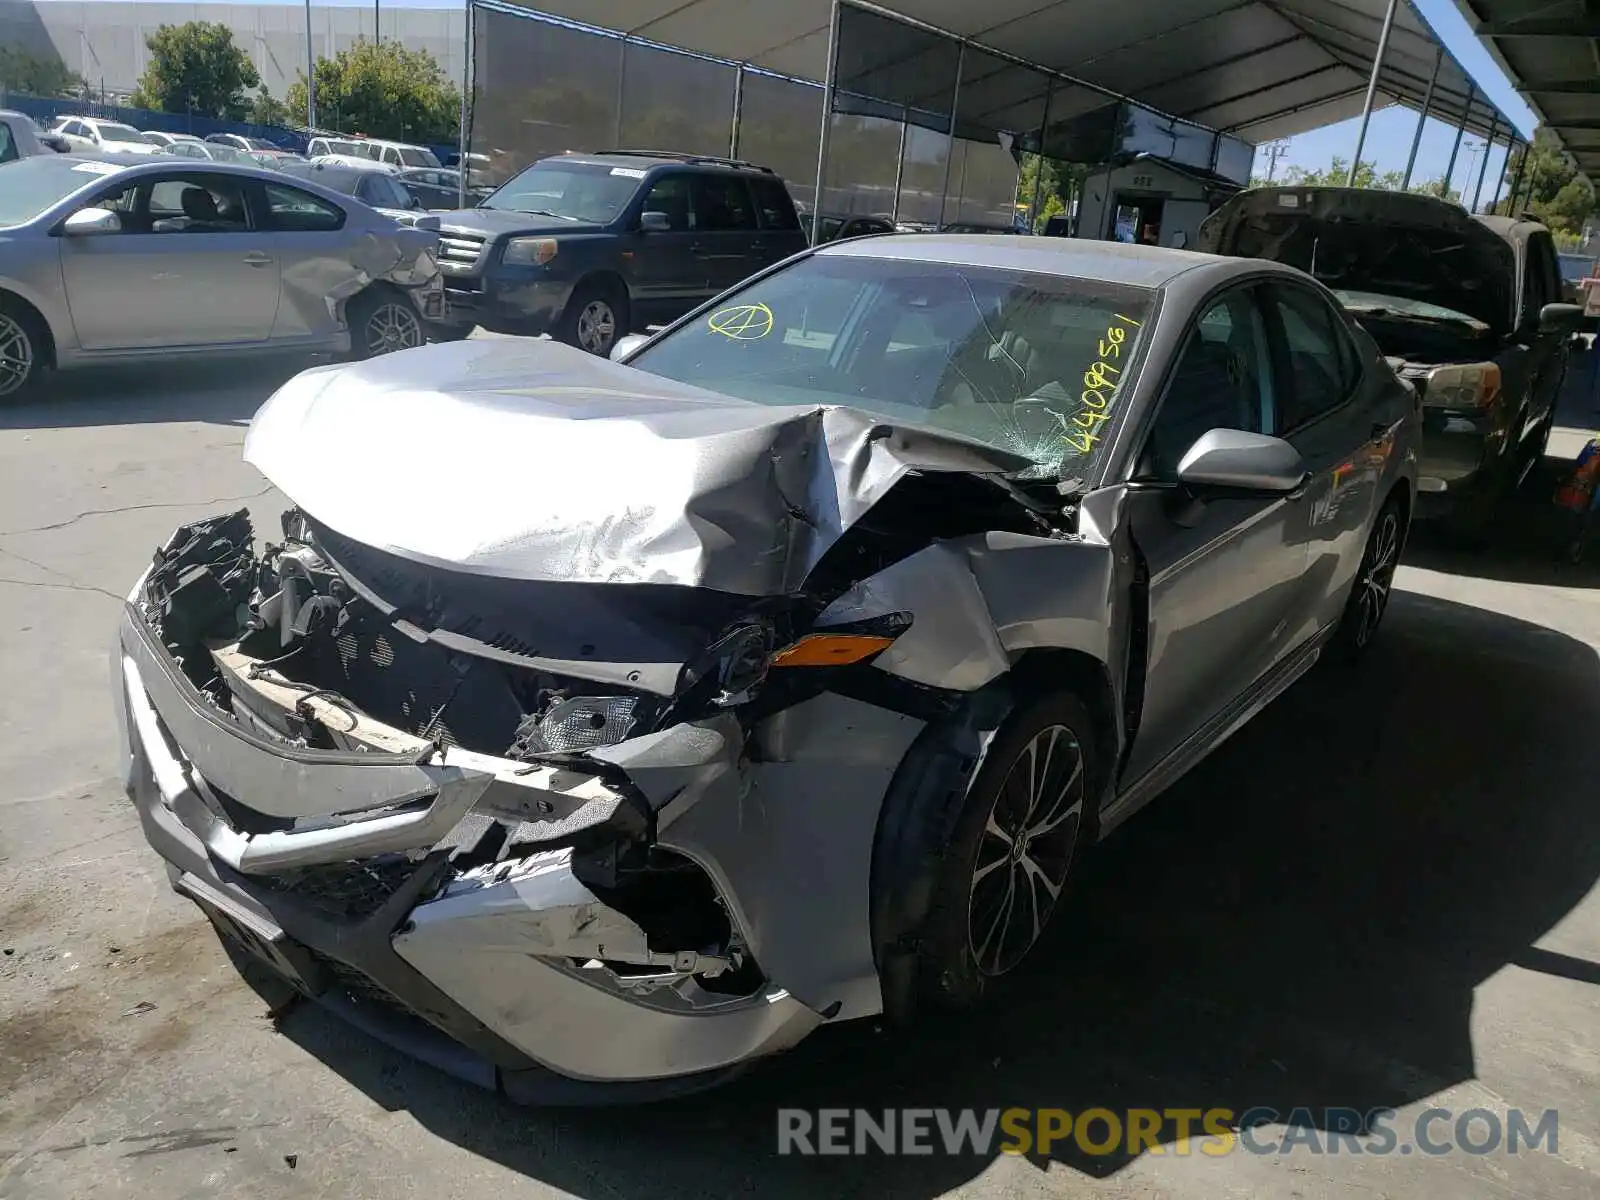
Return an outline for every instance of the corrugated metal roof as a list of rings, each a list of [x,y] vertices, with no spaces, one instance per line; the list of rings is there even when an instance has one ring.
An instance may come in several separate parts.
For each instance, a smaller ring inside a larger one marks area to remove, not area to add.
[[[993,51],[1134,99],[1159,111],[1255,141],[1289,136],[1359,114],[1386,7],[1386,0],[1166,0],[1158,5],[1115,0],[886,0],[873,7],[960,37]],[[529,9],[814,81],[826,75],[830,0],[531,0]],[[1400,1],[1379,85],[1379,102],[1421,107],[1441,43],[1410,0]],[[1467,115],[1467,129],[1479,135],[1509,133],[1512,124],[1480,93],[1471,93],[1470,77],[1448,52],[1443,52],[1431,112],[1453,125]],[[916,72],[916,61],[891,64],[899,77]],[[1507,7],[1503,0],[1482,0],[1485,7]]]
[[[1578,167],[1592,181],[1600,181],[1600,7],[1582,0],[1456,0],[1457,5],[1492,55],[1543,122],[1555,133]]]

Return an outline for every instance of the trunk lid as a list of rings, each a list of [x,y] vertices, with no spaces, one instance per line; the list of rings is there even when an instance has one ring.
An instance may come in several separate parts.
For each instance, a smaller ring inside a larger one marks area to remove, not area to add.
[[[1471,316],[1502,336],[1511,330],[1515,317],[1516,256],[1511,244],[1455,204],[1425,195],[1354,188],[1256,188],[1234,197],[1201,225],[1198,249],[1215,254],[1277,261],[1304,270],[1335,291],[1375,293],[1428,303]]]

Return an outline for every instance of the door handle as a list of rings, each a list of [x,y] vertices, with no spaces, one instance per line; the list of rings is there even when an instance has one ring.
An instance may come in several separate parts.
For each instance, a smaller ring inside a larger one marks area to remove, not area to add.
[[[255,267],[263,267],[271,264],[274,260],[269,256],[259,252],[253,252],[245,256],[243,261],[248,265]]]

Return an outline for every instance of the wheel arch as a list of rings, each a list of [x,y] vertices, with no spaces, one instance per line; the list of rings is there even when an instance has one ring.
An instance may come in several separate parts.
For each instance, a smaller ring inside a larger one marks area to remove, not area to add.
[[[931,911],[937,880],[970,790],[996,733],[1015,710],[1042,696],[1057,692],[1073,694],[1088,708],[1094,727],[1100,778],[1094,781],[1095,792],[1103,801],[1107,775],[1115,773],[1117,726],[1110,667],[1084,651],[1054,647],[1030,649],[1019,656],[1006,673],[975,691],[954,696],[946,711],[928,722],[898,767],[884,796],[875,833],[870,884],[870,928],[886,1017],[900,1021],[916,1010],[920,933]]]
[[[6,284],[0,282],[0,304],[14,306],[34,321],[44,337],[44,344],[41,348],[44,366],[50,368],[57,366],[57,350],[54,332],[48,319],[40,307],[25,295]]]
[[[569,310],[586,289],[597,287],[605,289],[622,298],[628,306],[630,316],[634,301],[625,276],[613,266],[602,266],[588,269],[582,274],[574,285],[568,299]]]

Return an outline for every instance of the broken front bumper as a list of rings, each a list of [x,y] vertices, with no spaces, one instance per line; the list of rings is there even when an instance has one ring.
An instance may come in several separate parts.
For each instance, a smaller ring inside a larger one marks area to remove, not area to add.
[[[521,799],[531,820],[548,824],[552,836],[602,820],[629,797],[600,776],[497,759],[452,748],[443,756],[416,739],[337,750],[306,749],[275,740],[220,711],[192,685],[131,603],[122,617],[114,675],[124,733],[126,784],[149,841],[165,861],[176,889],[196,901],[224,934],[292,985],[402,1048],[458,1075],[532,1102],[600,1102],[673,1093],[717,1082],[747,1062],[793,1045],[823,1020],[818,1011],[773,984],[749,995],[691,1001],[673,987],[622,986],[601,959],[693,973],[695,955],[656,954],[634,921],[604,904],[573,872],[565,849],[457,872],[450,858],[471,837],[477,803],[492,792]],[[707,762],[674,761],[680,799],[699,785],[728,788],[727,763],[704,737]],[[411,852],[398,869],[360,870],[351,861],[395,851]],[[729,898],[733,916],[762,909]]]

